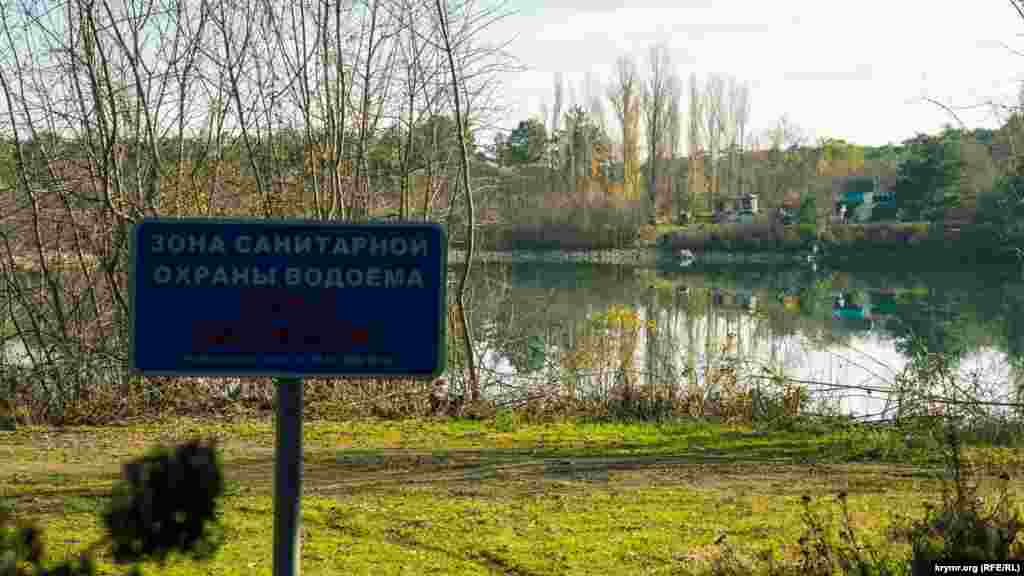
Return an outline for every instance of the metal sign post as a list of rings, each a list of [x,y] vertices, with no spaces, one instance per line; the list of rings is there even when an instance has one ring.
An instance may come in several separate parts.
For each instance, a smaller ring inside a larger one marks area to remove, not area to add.
[[[273,575],[278,576],[298,576],[300,569],[299,555],[300,551],[302,462],[302,428],[303,384],[301,379],[280,378],[275,380],[276,393],[275,424],[276,431],[274,491]]]
[[[130,364],[133,371],[145,375],[276,378],[273,575],[298,576],[300,557],[303,377],[394,377],[435,378],[445,370],[447,239],[443,226],[428,223],[336,224],[322,222],[212,219],[145,219],[134,227],[131,243],[130,294]]]

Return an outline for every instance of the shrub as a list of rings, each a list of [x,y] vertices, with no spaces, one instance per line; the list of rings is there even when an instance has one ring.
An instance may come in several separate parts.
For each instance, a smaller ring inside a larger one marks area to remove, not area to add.
[[[665,398],[658,398],[642,392],[631,394],[623,394],[609,399],[606,403],[606,420],[620,422],[660,422],[668,419],[675,415],[675,407],[671,401]]]
[[[944,482],[942,507],[926,506],[925,516],[906,529],[896,531],[911,541],[913,552],[913,572],[923,573],[927,563],[946,558],[955,558],[959,560],[999,562],[1024,555],[1024,547],[1016,540],[1022,525],[1022,519],[1008,497],[1009,475],[1004,472],[1000,477],[1002,483],[998,499],[992,509],[985,511],[985,503],[977,494],[970,467],[963,462],[959,430],[950,422],[947,427],[944,456],[953,481]]]
[[[507,433],[514,432],[518,427],[518,416],[514,411],[507,409],[501,409],[495,414],[493,422],[495,430],[500,433]]]
[[[837,497],[840,508],[839,538],[834,537],[829,520],[811,509],[812,498],[804,494],[801,499],[803,509],[802,518],[805,528],[797,543],[800,557],[794,565],[777,565],[771,552],[760,555],[760,561],[767,565],[767,570],[757,571],[750,561],[743,561],[738,553],[729,546],[724,535],[714,542],[720,549],[719,556],[712,560],[712,574],[716,576],[737,576],[741,574],[766,573],[770,575],[797,574],[812,576],[830,576],[834,574],[871,575],[886,576],[901,573],[901,563],[892,558],[883,556],[858,541],[850,521],[846,492],[840,492]]]
[[[65,561],[49,569],[43,564],[44,549],[41,529],[31,524],[14,527],[10,511],[0,509],[0,576],[37,575],[95,576],[96,568],[91,553],[99,544],[109,543],[117,563],[135,563],[151,559],[163,562],[174,552],[187,554],[200,559],[208,559],[218,550],[224,538],[218,518],[218,502],[224,491],[224,480],[221,462],[214,442],[204,443],[196,440],[171,448],[157,447],[144,457],[125,463],[122,480],[114,486],[110,504],[101,516],[108,533],[107,537],[88,547],[75,560]],[[17,566],[24,563],[30,564],[33,571],[19,571]],[[142,574],[136,565],[129,574]]]
[[[849,240],[851,248],[859,248],[864,246],[868,241],[868,233],[865,226],[861,224],[850,225],[850,236]]]
[[[909,233],[907,239],[907,245],[912,246],[919,246],[927,241],[929,237],[929,227],[927,223],[915,223],[908,226]]]
[[[798,222],[802,225],[815,225],[817,220],[816,211],[816,196],[813,194],[806,194],[801,200],[798,215]]]
[[[929,231],[930,224],[926,222],[914,222],[906,224],[906,225],[910,231],[914,234],[925,235]]]
[[[801,242],[806,246],[811,245],[815,240],[817,236],[817,226],[813,223],[802,223],[798,227],[798,232]]]
[[[891,527],[891,539],[907,541],[911,544],[910,570],[912,574],[929,574],[932,562],[944,559],[963,561],[1003,562],[1024,556],[1024,544],[1017,541],[1023,521],[1008,494],[1009,474],[1000,474],[1001,484],[995,504],[987,511],[971,480],[971,468],[962,460],[960,434],[951,422],[946,422],[944,454],[952,480],[943,482],[942,506],[926,505],[925,516],[906,525]],[[795,573],[817,575],[845,574],[863,576],[905,574],[908,564],[905,559],[894,557],[889,551],[880,551],[859,542],[851,522],[845,492],[839,492],[837,499],[839,506],[839,525],[837,539],[828,519],[811,510],[811,497],[802,496],[804,532],[798,541],[800,557],[791,567],[777,565],[772,554],[764,554],[760,559],[768,570],[756,570],[755,562],[743,558],[727,543],[724,535],[714,542],[719,548],[719,555],[712,560],[712,574],[727,575],[756,573],[781,574]]]
[[[630,202],[614,198],[604,198],[592,201],[585,209],[566,199],[559,199],[553,194],[542,200],[538,206],[511,209],[506,219],[516,224],[505,228],[495,235],[495,247],[502,249],[547,250],[603,249],[616,248],[633,243],[641,232],[642,216],[639,202]]]
[[[647,243],[654,242],[657,237],[657,227],[650,225],[644,225],[638,228],[637,237],[639,241]]]
[[[757,395],[756,418],[767,426],[776,428],[789,429],[803,419],[802,415],[810,402],[810,395],[804,386],[780,380],[759,388]]]

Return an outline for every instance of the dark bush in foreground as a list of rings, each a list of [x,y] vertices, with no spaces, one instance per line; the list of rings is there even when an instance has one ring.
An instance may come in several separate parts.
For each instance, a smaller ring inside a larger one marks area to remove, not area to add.
[[[122,479],[114,488],[110,505],[101,517],[109,535],[84,550],[77,559],[65,561],[49,567],[45,566],[42,530],[31,524],[15,525],[9,510],[0,511],[0,576],[92,576],[97,574],[92,552],[101,545],[109,544],[116,562],[133,563],[149,560],[165,562],[172,553],[178,552],[202,559],[210,558],[220,547],[222,534],[217,516],[218,501],[224,490],[222,466],[214,444],[196,440],[171,448],[157,447],[144,457],[125,464]],[[141,574],[140,568],[134,565],[129,574]]]

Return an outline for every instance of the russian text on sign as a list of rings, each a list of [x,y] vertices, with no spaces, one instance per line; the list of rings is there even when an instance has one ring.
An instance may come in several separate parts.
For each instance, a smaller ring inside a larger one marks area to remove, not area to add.
[[[323,269],[315,267],[286,267],[283,273],[283,283],[289,287],[332,288],[378,287],[389,288],[424,288],[423,275],[417,267],[370,267],[366,268],[350,268],[330,267]],[[154,269],[153,280],[156,285],[193,286],[278,286],[278,269],[274,267],[263,269],[259,267],[217,266],[176,266],[160,265]]]
[[[299,256],[312,254],[316,247],[318,255],[388,257],[399,256],[424,257],[428,256],[427,242],[425,238],[397,236],[386,238],[359,236],[347,237],[343,236],[270,234],[272,235],[240,235],[235,238],[232,247],[235,253],[245,255],[286,255]],[[228,245],[219,234],[153,234],[150,249],[153,254],[190,255],[226,255]]]

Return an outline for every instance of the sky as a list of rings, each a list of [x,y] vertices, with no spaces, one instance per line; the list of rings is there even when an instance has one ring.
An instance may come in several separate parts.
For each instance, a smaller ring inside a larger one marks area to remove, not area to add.
[[[507,112],[501,126],[510,129],[530,115],[540,117],[543,103],[553,104],[554,73],[561,71],[580,99],[584,74],[589,70],[604,82],[610,81],[613,64],[620,54],[633,54],[643,74],[649,45],[666,40],[675,68],[685,80],[692,72],[702,79],[709,73],[730,75],[751,86],[751,128],[757,135],[772,127],[784,113],[813,140],[820,137],[840,138],[863,145],[898,143],[920,132],[933,133],[956,120],[939,106],[921,100],[925,96],[952,107],[967,127],[997,127],[999,115],[989,103],[1013,104],[1024,73],[1024,23],[1008,0],[941,1],[929,0],[864,0],[854,3],[790,0],[769,3],[746,0],[650,0],[615,2],[608,0],[512,0],[505,6],[515,12],[486,31],[490,40],[512,40],[507,48],[527,70],[502,76]]]

